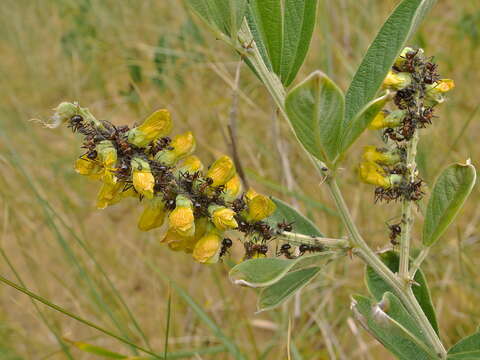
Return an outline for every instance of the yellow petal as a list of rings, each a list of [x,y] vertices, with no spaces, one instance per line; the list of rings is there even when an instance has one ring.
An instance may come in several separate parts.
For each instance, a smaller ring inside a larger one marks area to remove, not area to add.
[[[359,175],[362,181],[366,183],[386,188],[389,188],[391,185],[386,173],[382,167],[375,163],[369,162],[362,162],[359,167]]]
[[[147,201],[147,203],[139,219],[138,224],[138,228],[143,231],[148,231],[155,228],[162,226],[165,216],[165,212],[163,199],[160,197],[155,197],[152,199]]]
[[[211,211],[211,215],[213,223],[218,229],[223,231],[237,228],[238,226],[237,222],[234,217],[236,213],[231,209],[224,207],[218,207]]]
[[[134,158],[131,163],[132,165],[132,179],[133,185],[136,191],[142,195],[149,199],[153,198],[154,192],[155,179],[150,169],[148,162],[142,159],[138,158]]]
[[[248,215],[247,217],[249,221],[259,221],[264,219],[268,217],[273,214],[276,209],[276,205],[269,197],[262,195],[257,195],[251,200],[247,202],[248,208]]]
[[[160,137],[167,135],[171,130],[173,125],[169,111],[165,109],[161,109],[156,111],[148,117],[145,120],[141,125],[129,131],[128,136],[128,141],[133,144],[139,147],[145,147],[154,140]]]
[[[97,180],[101,178],[102,174],[102,168],[97,160],[92,160],[86,157],[81,157],[76,160],[74,168],[77,173],[81,175],[87,176],[92,179]]]
[[[218,261],[221,245],[222,240],[218,233],[214,232],[208,232],[201,238],[199,240],[195,246],[194,250],[192,255],[195,260],[201,263],[214,263]]]
[[[242,185],[240,177],[236,174],[233,178],[228,181],[225,185],[224,191],[222,195],[223,199],[228,202],[232,201],[239,196],[242,190]]]
[[[235,174],[235,167],[233,162],[231,158],[227,156],[223,156],[216,160],[211,166],[207,172],[206,176],[213,180],[212,186],[215,187],[223,185],[229,181]]]
[[[178,206],[169,214],[169,224],[170,228],[177,232],[180,235],[186,237],[193,236],[195,232],[195,227],[193,210],[189,207],[183,206]]]
[[[112,183],[104,182],[101,188],[97,197],[97,209],[103,209],[108,206],[113,205],[119,202],[124,197],[122,193],[126,183],[120,182],[116,182]]]
[[[176,160],[179,160],[191,154],[195,150],[196,144],[195,139],[192,132],[189,131],[185,133],[178,135],[174,137],[171,143],[172,150],[176,157]]]

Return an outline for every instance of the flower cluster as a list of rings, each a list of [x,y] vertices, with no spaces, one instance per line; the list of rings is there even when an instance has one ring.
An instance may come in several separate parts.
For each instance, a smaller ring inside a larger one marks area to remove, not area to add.
[[[407,163],[407,145],[412,142],[418,130],[426,127],[431,124],[434,117],[434,108],[445,100],[444,94],[455,87],[453,80],[440,78],[437,71],[437,65],[425,57],[422,49],[414,49],[407,46],[397,59],[383,82],[383,89],[391,93],[391,102],[388,109],[384,109],[377,114],[369,125],[370,130],[383,130],[384,147],[367,146],[364,151],[362,161],[359,167],[359,176],[365,182],[376,186],[375,195],[375,201],[387,201],[403,199],[410,201],[416,201],[421,199],[423,195],[422,188],[423,181],[419,177],[416,169],[411,169]]]
[[[76,160],[75,169],[77,173],[102,182],[97,198],[97,208],[103,209],[129,197],[137,198],[145,205],[138,222],[138,228],[143,231],[162,228],[164,234],[160,242],[167,244],[170,249],[190,253],[195,260],[202,263],[214,263],[227,253],[232,244],[231,239],[223,237],[227,231],[238,230],[244,234],[246,258],[266,256],[268,250],[267,241],[273,237],[277,231],[263,221],[274,212],[276,207],[271,199],[250,189],[244,193],[233,162],[228,156],[221,156],[206,170],[198,157],[193,154],[195,150],[195,139],[192,133],[188,132],[169,137],[173,126],[170,114],[166,109],[157,110],[136,127],[116,126],[106,121],[98,121],[88,110],[72,103],[64,102],[55,109],[54,121],[58,124],[65,123],[74,131],[84,136],[83,146],[85,153]]]

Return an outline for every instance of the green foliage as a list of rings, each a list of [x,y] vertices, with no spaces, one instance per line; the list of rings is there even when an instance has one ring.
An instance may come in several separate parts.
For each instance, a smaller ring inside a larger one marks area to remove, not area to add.
[[[449,349],[447,358],[452,360],[456,359],[467,360],[476,360],[480,359],[480,332],[471,335],[461,340]]]
[[[342,139],[341,143],[340,148],[341,153],[345,153],[348,149],[358,138],[367,128],[374,118],[385,106],[390,99],[389,93],[373,100],[367,104],[364,108],[357,113],[353,119],[349,124],[348,127],[342,130]]]
[[[188,5],[209,25],[212,30],[223,33],[228,36],[234,38],[236,35],[245,15],[247,0],[187,0]]]
[[[289,86],[295,78],[298,71],[303,63],[308,50],[315,24],[316,16],[317,0],[285,0],[283,7],[281,0],[251,0],[248,7],[248,15],[249,25],[258,48],[267,67],[278,75],[285,86]]]
[[[407,40],[412,36],[420,24],[426,14],[433,5],[436,0],[403,0],[392,13],[386,21],[373,41],[355,74],[346,95],[345,127],[348,127],[350,123],[357,113],[362,109],[374,98],[384,79],[387,73],[393,64],[396,58],[405,45]]]
[[[295,209],[286,203],[279,199],[272,197],[272,199],[276,205],[276,210],[270,217],[265,220],[269,225],[275,228],[277,224],[284,221],[288,223],[293,223],[293,232],[296,233],[313,236],[323,236],[321,232],[317,228],[314,223]]]
[[[414,319],[412,318],[396,296],[388,292],[384,294],[380,303],[376,303],[371,299],[358,295],[354,297],[352,308],[357,319],[363,326],[367,330],[381,343],[401,360],[422,360],[439,359],[434,351],[426,345],[426,339]]]
[[[316,71],[289,92],[285,101],[286,111],[292,124],[293,128],[298,139],[308,152],[319,160],[331,164],[336,159],[339,154],[339,146],[341,131],[342,121],[344,113],[344,97],[342,92],[335,83],[320,71]]]
[[[127,359],[130,357],[125,355],[124,355],[114,352],[108,350],[102,347],[83,342],[69,340],[65,339],[67,341],[80,350],[84,352],[85,352],[96,355],[106,358],[115,359]]]
[[[281,280],[263,289],[260,293],[258,298],[257,307],[259,311],[263,311],[272,309],[280,305],[309,283],[322,269],[319,267],[311,267],[287,273]]]
[[[252,287],[265,287],[274,284],[284,277],[290,270],[316,265],[319,266],[329,261],[336,253],[327,251],[321,253],[306,255],[292,259],[270,258],[250,259],[239,264],[232,268],[229,275],[232,281],[235,283]]]
[[[439,333],[438,325],[434,308],[433,306],[427,281],[422,271],[419,269],[416,273],[414,278],[415,284],[412,288],[413,293],[436,333]],[[383,297],[386,292],[393,292],[393,289],[383,280],[379,274],[374,271],[372,267],[366,266],[366,283],[369,291],[375,299],[379,301]],[[390,251],[380,254],[381,260],[386,264],[388,268],[394,272],[398,271],[399,263],[399,259],[398,254],[392,251]]]
[[[455,218],[472,189],[476,180],[476,171],[472,164],[453,164],[443,171],[435,183],[427,208],[423,230],[423,244],[427,246],[431,246],[438,240]]]

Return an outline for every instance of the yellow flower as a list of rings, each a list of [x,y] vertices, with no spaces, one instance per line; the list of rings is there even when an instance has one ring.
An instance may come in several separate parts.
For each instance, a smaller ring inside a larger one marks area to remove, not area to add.
[[[398,69],[402,69],[407,60],[407,54],[410,53],[416,53],[416,57],[417,56],[423,57],[424,52],[423,49],[416,49],[409,47],[405,47],[397,58],[394,64],[394,66]]]
[[[226,183],[235,175],[235,167],[233,162],[231,158],[227,156],[222,156],[213,163],[208,170],[206,176],[213,180],[212,185],[213,187],[217,187]]]
[[[247,216],[247,221],[260,221],[268,217],[274,213],[276,209],[275,203],[268,197],[264,195],[259,194],[255,196],[250,200],[247,200],[248,211]]]
[[[242,190],[242,185],[240,177],[236,175],[226,183],[225,186],[222,196],[223,199],[228,202],[232,201],[239,196]]]
[[[101,179],[102,175],[102,168],[98,161],[90,159],[86,156],[82,156],[76,160],[74,168],[77,173],[88,177],[95,180]]]
[[[364,148],[363,159],[368,162],[373,162],[378,164],[391,165],[398,163],[402,159],[398,152],[385,150],[386,149],[379,149],[375,146],[365,146]]]
[[[117,161],[117,152],[112,142],[108,140],[102,140],[97,146],[98,157],[102,164],[106,170],[110,170],[114,169]]]
[[[132,170],[132,177],[133,185],[136,191],[140,194],[144,196],[149,199],[153,198],[155,181],[154,177],[152,173],[149,165],[147,161],[142,159],[138,157],[134,157],[131,162]]]
[[[221,249],[222,238],[219,233],[215,230],[210,230],[203,236],[199,240],[194,247],[192,257],[197,261],[201,263],[214,263],[218,262],[219,258],[219,254]]]
[[[143,231],[148,231],[155,228],[162,226],[165,216],[165,211],[163,197],[157,196],[152,199],[147,201],[147,203],[139,219],[138,224],[138,228]]]
[[[125,187],[125,183],[114,180],[115,181],[104,182],[101,187],[97,197],[97,205],[96,205],[98,209],[104,209],[108,206],[113,205],[117,203],[125,197],[123,193],[124,187]]]
[[[177,174],[182,173],[188,173],[192,174],[198,171],[202,171],[203,167],[203,165],[198,157],[194,155],[193,155],[186,157],[183,161],[181,165],[176,168],[176,172]]]
[[[217,229],[224,231],[230,229],[234,229],[238,227],[238,224],[234,217],[236,213],[231,209],[221,206],[215,205],[211,205],[208,209],[213,222]]]
[[[359,175],[362,181],[366,183],[378,186],[385,188],[390,188],[391,186],[390,180],[385,171],[381,166],[375,163],[365,161],[360,164],[359,169]]]
[[[178,195],[176,199],[176,208],[170,213],[169,218],[169,227],[175,231],[180,235],[185,237],[189,237],[194,235],[195,231],[195,227],[193,209],[191,200],[182,195]]]
[[[249,188],[247,192],[245,193],[245,197],[247,201],[252,200],[255,196],[259,195],[258,192],[256,192],[253,188]]]
[[[178,161],[192,154],[195,149],[196,145],[195,139],[191,131],[178,135],[174,137],[170,145],[174,149],[170,150],[163,150],[159,152],[155,155],[155,160],[164,164],[168,166],[172,166]]]
[[[426,91],[426,95],[425,99],[426,105],[432,106],[440,103],[444,102],[445,98],[444,98],[443,94],[453,89],[455,85],[454,81],[450,79],[442,79],[435,83],[427,86]]]
[[[209,220],[205,217],[201,217],[203,218],[195,219],[195,232],[194,236],[187,237],[181,236],[173,229],[169,229],[166,234],[162,241],[163,242],[167,243],[170,249],[176,251],[183,251],[187,253],[191,253],[199,239],[205,234]]]
[[[149,144],[154,140],[160,137],[167,135],[171,130],[173,125],[169,111],[165,109],[161,109],[156,111],[145,119],[143,123],[139,126],[134,128],[128,132],[128,141],[132,144],[139,147],[145,147]]]
[[[406,112],[403,110],[397,110],[390,112],[386,110],[382,110],[374,117],[373,121],[369,124],[368,128],[372,130],[376,130],[389,127],[392,128],[399,126],[402,122],[406,115]]]
[[[405,72],[395,72],[390,70],[383,82],[383,87],[387,89],[399,90],[404,88],[410,85],[412,80],[411,76],[409,73]]]

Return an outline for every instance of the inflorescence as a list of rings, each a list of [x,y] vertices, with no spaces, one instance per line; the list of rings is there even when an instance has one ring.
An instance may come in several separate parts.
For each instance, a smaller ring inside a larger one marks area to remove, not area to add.
[[[426,58],[422,49],[414,49],[407,46],[397,59],[383,82],[383,87],[387,92],[387,98],[391,100],[389,104],[389,109],[384,109],[377,114],[369,125],[369,129],[382,131],[382,138],[384,143],[383,147],[371,146],[365,147],[361,163],[359,167],[359,176],[364,182],[375,185],[375,202],[384,201],[420,201],[424,194],[422,190],[423,182],[418,173],[417,169],[412,167],[407,158],[409,145],[418,140],[418,130],[425,128],[430,125],[435,117],[434,112],[436,106],[444,102],[444,94],[455,87],[453,80],[440,78],[437,67],[432,58]],[[390,225],[392,244],[401,231],[400,224]]]
[[[165,229],[162,239],[172,250],[190,253],[196,261],[203,263],[215,263],[228,253],[233,243],[231,239],[223,236],[228,230],[236,230],[243,233],[245,258],[265,257],[269,249],[268,242],[277,235],[292,230],[292,225],[284,222],[271,226],[265,221],[276,210],[276,205],[270,198],[251,189],[244,192],[233,162],[228,156],[222,156],[205,170],[199,158],[193,154],[195,147],[195,139],[191,131],[172,137],[168,136],[173,126],[169,111],[164,109],[158,110],[145,119],[143,123],[132,128],[125,126],[116,126],[106,120],[99,121],[86,108],[82,108],[76,104],[63,102],[55,110],[54,120],[57,125],[64,123],[75,132],[84,136],[83,146],[85,153],[76,160],[75,167],[76,172],[102,183],[97,199],[97,208],[103,209],[126,198],[138,198],[144,205],[144,209],[138,221],[138,228],[143,231],[159,228]]]

